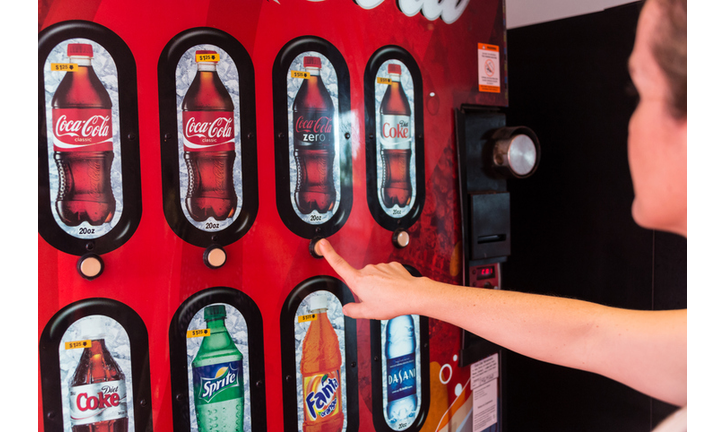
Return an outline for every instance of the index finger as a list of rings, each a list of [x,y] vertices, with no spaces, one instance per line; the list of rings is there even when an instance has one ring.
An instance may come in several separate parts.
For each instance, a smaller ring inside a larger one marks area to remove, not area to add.
[[[322,256],[323,256],[332,268],[346,281],[357,273],[358,270],[353,267],[337,253],[331,245],[329,241],[325,239],[320,239],[317,244]]]

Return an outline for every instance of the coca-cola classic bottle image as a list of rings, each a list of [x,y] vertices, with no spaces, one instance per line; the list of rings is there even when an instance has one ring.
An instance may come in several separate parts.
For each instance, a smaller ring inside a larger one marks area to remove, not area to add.
[[[220,222],[232,218],[237,208],[237,196],[234,186],[235,136],[234,113],[234,104],[228,91],[221,80],[217,71],[217,67],[220,57],[218,52],[211,50],[195,50],[197,72],[182,101],[183,152],[188,174],[188,186],[185,199],[185,207],[192,220],[202,222],[210,218]],[[219,228],[212,224],[210,228]]]
[[[410,204],[413,197],[413,189],[410,170],[412,151],[412,132],[410,104],[400,81],[402,69],[399,64],[389,63],[387,68],[390,81],[385,91],[379,107],[378,138],[380,157],[378,163],[382,169],[380,185],[380,197],[381,203],[388,213],[392,211],[391,216],[398,217],[404,216],[403,209]]]
[[[111,354],[106,344],[106,338],[102,321],[94,318],[86,318],[77,324],[80,328],[79,340],[66,344],[66,349],[80,349],[74,347],[82,343],[82,354],[68,383],[69,389],[68,400],[70,408],[70,423],[72,432],[127,432],[129,428],[128,400],[125,374]]]
[[[85,222],[92,226],[99,226],[112,220],[116,207],[111,181],[111,169],[114,156],[113,151],[112,103],[108,93],[96,74],[92,65],[93,45],[80,43],[68,43],[67,54],[71,63],[52,97],[53,147],[59,178],[59,185],[55,208],[62,223],[73,227]]]
[[[303,56],[303,67],[308,74],[304,79],[294,99],[292,108],[293,114],[293,147],[297,173],[296,185],[294,191],[294,201],[299,212],[304,215],[308,215],[315,211],[319,214],[309,218],[310,223],[323,223],[325,218],[318,216],[332,211],[337,200],[337,195],[334,176],[335,144],[335,109],[333,101],[321,77],[322,62],[320,58],[315,56]]]

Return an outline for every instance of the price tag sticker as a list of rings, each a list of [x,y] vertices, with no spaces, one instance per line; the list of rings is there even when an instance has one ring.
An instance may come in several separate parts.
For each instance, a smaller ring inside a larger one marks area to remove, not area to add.
[[[74,72],[78,70],[78,65],[77,65],[73,63],[51,63],[51,71],[66,72]]]
[[[67,342],[65,344],[65,350],[82,348],[87,348],[91,347],[91,340],[81,340],[83,341],[79,341]]]
[[[291,77],[294,78],[308,79],[310,76],[311,75],[307,72],[299,71],[291,71]]]
[[[210,334],[210,330],[208,329],[198,329],[196,330],[191,330],[187,331],[187,338],[204,337],[209,336]]]
[[[302,315],[298,317],[298,323],[302,323],[316,320],[317,318],[317,314],[309,314],[305,315]]]
[[[198,62],[218,62],[220,58],[221,57],[217,54],[196,54],[195,58],[197,63]]]
[[[389,78],[377,77],[377,83],[379,84],[390,85],[392,84],[392,80]]]

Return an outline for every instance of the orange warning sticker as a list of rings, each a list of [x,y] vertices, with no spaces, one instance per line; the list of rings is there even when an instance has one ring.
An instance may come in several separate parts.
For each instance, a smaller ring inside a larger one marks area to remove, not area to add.
[[[500,57],[499,46],[480,43],[478,45],[478,60],[479,92],[485,92],[500,93],[501,89],[500,78]]]

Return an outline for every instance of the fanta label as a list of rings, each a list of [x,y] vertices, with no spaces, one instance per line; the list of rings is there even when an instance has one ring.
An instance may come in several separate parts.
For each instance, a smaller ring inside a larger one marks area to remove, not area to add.
[[[126,396],[127,398],[125,380],[117,380],[71,387],[70,392],[70,418],[72,426],[89,424],[102,421],[108,421],[127,417]]]
[[[390,402],[416,393],[416,376],[415,353],[409,354],[387,360],[387,381],[388,401]]]
[[[58,108],[53,110],[53,117],[54,151],[112,151],[112,109],[91,108]]]
[[[234,115],[232,111],[184,111],[182,116],[183,120],[183,129],[184,151],[233,151],[235,147]]]
[[[208,366],[197,367],[193,368],[193,378],[195,398],[197,402],[210,403],[228,400],[240,395],[240,377],[242,370],[242,366],[240,361],[231,361]],[[223,393],[234,393],[229,397],[218,397]]]
[[[304,376],[304,396],[305,418],[308,421],[320,421],[341,412],[341,398],[340,377],[339,370]]]

